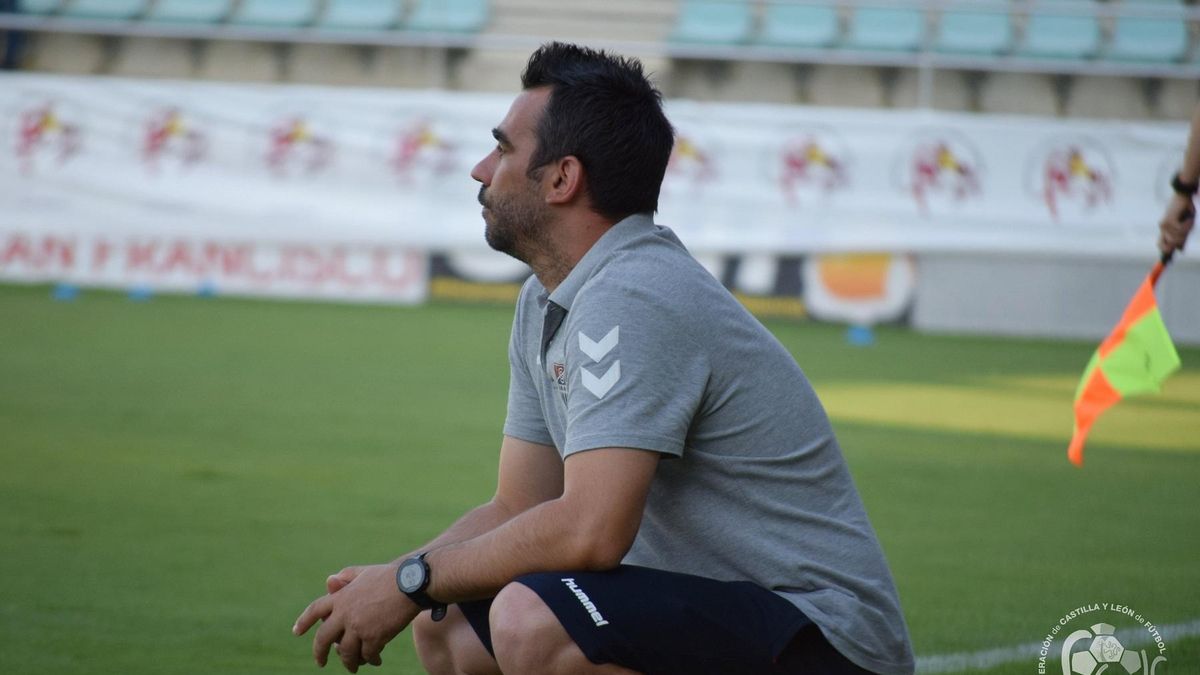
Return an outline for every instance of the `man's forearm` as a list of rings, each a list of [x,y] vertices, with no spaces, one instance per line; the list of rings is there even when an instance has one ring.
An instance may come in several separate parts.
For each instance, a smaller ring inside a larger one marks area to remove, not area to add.
[[[624,551],[611,555],[604,555],[605,541],[591,541],[580,535],[589,529],[569,505],[559,499],[539,505],[476,537],[433,549],[428,558],[433,571],[429,595],[443,601],[456,602],[493,596],[515,577],[528,572],[611,567],[616,565]]]
[[[519,513],[507,507],[495,499],[467,512],[439,535],[428,543],[397,558],[396,562],[400,562],[414,554],[466,541],[484,534],[504,524]]]
[[[518,576],[533,572],[599,570],[616,567],[632,545],[640,526],[647,493],[659,460],[658,453],[624,448],[603,448],[575,454],[566,461],[564,488],[561,496],[541,502],[479,536],[432,550],[427,559],[431,568],[430,597],[447,602],[469,600],[492,596]]]

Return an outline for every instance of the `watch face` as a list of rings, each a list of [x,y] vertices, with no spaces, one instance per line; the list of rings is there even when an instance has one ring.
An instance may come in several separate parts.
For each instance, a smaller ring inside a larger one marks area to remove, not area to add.
[[[401,566],[398,577],[402,590],[406,592],[414,592],[420,589],[424,581],[425,575],[422,562],[412,559],[407,561]]]

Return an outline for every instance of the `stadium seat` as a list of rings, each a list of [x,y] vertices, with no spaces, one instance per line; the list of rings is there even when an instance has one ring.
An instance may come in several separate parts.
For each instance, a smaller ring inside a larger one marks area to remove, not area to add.
[[[280,80],[280,71],[279,52],[274,45],[260,42],[216,40],[208,43],[197,69],[196,76],[201,79],[236,82],[271,82]]]
[[[1028,18],[1024,40],[1019,50],[1020,55],[1040,58],[1085,59],[1095,55],[1100,45],[1100,28],[1094,13],[1098,4],[1092,0],[1079,2],[1038,3]]]
[[[996,54],[1006,52],[1011,49],[1013,33],[1010,17],[1005,11],[970,11],[946,10],[940,18],[934,47],[938,52],[968,54]]]
[[[921,47],[925,32],[924,14],[919,9],[905,8],[862,7],[855,10],[845,47],[856,49],[895,51],[914,51]]]
[[[1052,78],[1040,73],[1016,72],[993,72],[983,79],[980,86],[980,98],[979,102],[981,109],[990,113],[1004,114],[1031,115],[1053,117],[1059,113],[1056,88]]]
[[[364,86],[369,84],[366,69],[366,62],[360,47],[353,45],[305,43],[301,42],[291,46],[290,64],[286,72],[286,81],[309,84],[348,86]]]
[[[244,25],[286,27],[297,27],[311,24],[315,16],[317,3],[312,0],[244,0],[230,21],[235,24]]]
[[[751,6],[744,0],[728,0],[724,1],[704,0],[684,0],[680,7],[675,26],[670,36],[671,40],[679,42],[716,44],[734,44],[743,43],[749,40],[753,24]]]
[[[437,32],[455,32],[468,33],[482,30],[488,19],[489,9],[487,0],[420,0],[403,26],[410,30]]]
[[[831,64],[816,64],[813,68],[808,84],[808,97],[814,104],[825,106],[874,108],[883,107],[886,103],[885,93],[880,81],[878,71],[875,67]]]
[[[76,0],[67,4],[63,9],[63,15],[68,17],[125,20],[133,19],[143,14],[148,4],[147,0]]]
[[[836,8],[832,5],[804,5],[771,3],[766,6],[759,43],[781,46],[810,47],[828,47],[837,42],[840,30]]]
[[[1188,48],[1187,29],[1183,18],[1119,15],[1114,21],[1112,38],[1106,57],[1114,60],[1129,61],[1172,62],[1183,58]],[[1183,6],[1176,0],[1157,0],[1152,3],[1148,0],[1133,1],[1127,0],[1122,3],[1122,9],[1134,9],[1139,5],[1173,6],[1182,12]]]
[[[64,0],[18,0],[16,4],[16,10],[19,13],[32,14],[52,14],[58,11]]]
[[[189,23],[218,23],[227,16],[231,8],[232,0],[158,0],[152,7],[147,19],[149,21]]]
[[[328,0],[325,11],[318,21],[319,26],[325,28],[356,30],[385,30],[395,27],[400,19],[402,4],[396,0]]]
[[[151,38],[127,36],[121,40],[120,47],[111,57],[111,61],[107,70],[108,74],[131,77],[145,77],[181,79],[191,77],[195,68],[195,62],[192,45],[186,40],[163,38]]]
[[[1078,75],[1073,78],[1069,96],[1063,113],[1070,118],[1142,120],[1149,118],[1152,114],[1147,98],[1142,93],[1144,84],[1139,78],[1104,75]]]

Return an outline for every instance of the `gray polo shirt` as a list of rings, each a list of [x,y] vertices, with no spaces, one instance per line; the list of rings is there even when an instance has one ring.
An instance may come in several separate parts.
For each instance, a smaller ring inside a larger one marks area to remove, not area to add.
[[[562,283],[550,295],[534,276],[524,286],[518,301],[510,346],[511,376],[505,434],[558,448],[562,457],[595,448],[622,447],[656,451],[664,455],[650,489],[641,527],[624,562],[726,580],[750,580],[781,595],[811,618],[840,652],[866,669],[885,674],[913,672],[914,660],[893,580],[821,404],[792,355],[691,256],[670,230],[639,214],[619,222],[592,247]]]

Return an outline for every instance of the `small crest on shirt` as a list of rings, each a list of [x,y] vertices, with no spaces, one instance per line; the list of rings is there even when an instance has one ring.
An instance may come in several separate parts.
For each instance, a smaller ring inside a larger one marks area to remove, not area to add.
[[[560,394],[565,400],[567,393],[567,372],[565,364],[554,362],[552,366],[553,379],[557,389]]]

